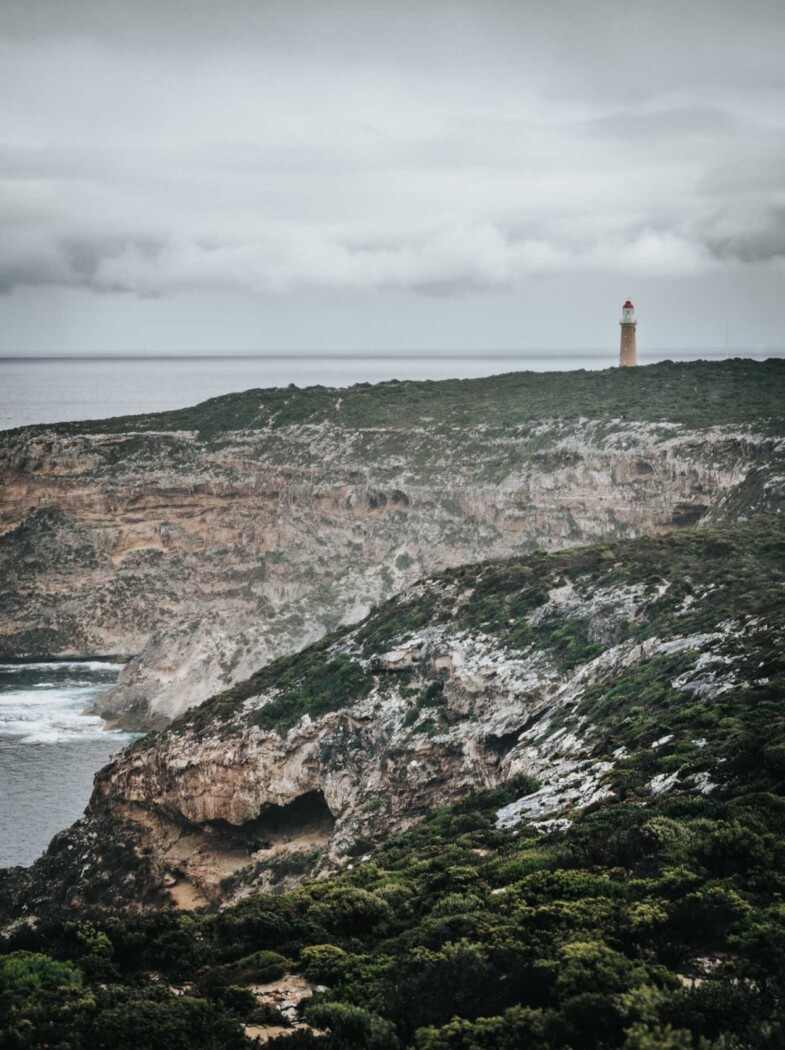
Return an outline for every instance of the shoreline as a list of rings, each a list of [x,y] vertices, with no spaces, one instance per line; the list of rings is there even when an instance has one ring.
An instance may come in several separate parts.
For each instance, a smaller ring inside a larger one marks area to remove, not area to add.
[[[26,655],[12,656],[0,655],[0,666],[37,665],[48,663],[59,663],[63,664],[76,663],[101,662],[123,665],[127,664],[136,654],[125,655],[121,654],[89,654],[85,655],[79,654],[53,655],[47,654]]]

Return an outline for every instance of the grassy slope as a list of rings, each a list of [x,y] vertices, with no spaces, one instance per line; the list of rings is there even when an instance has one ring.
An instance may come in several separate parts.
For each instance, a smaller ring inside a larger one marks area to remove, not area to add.
[[[306,1009],[311,1022],[334,1033],[323,1048],[488,1048],[624,1047],[633,1050],[680,1047],[777,1048],[785,1042],[785,651],[782,592],[785,569],[785,528],[779,519],[760,519],[741,528],[686,533],[636,544],[609,545],[464,570],[443,577],[477,585],[460,613],[464,621],[518,645],[508,613],[541,600],[539,582],[558,574],[588,587],[639,580],[672,583],[646,620],[634,627],[642,636],[668,629],[690,590],[695,598],[679,631],[710,629],[720,620],[764,617],[768,628],[732,653],[740,684],[706,704],[670,687],[681,666],[649,662],[645,682],[638,667],[607,693],[588,690],[582,701],[596,728],[598,748],[625,744],[630,754],[617,770],[616,798],[580,815],[569,829],[543,835],[527,829],[496,830],[495,809],[535,786],[522,782],[467,799],[392,841],[356,870],[278,897],[253,897],[225,911],[199,918],[170,914],[59,925],[35,934],[17,932],[5,948],[38,952],[0,962],[0,990],[9,1011],[4,1046],[197,1048],[242,1045],[234,1017],[254,1018],[253,1000],[241,986],[293,966],[327,988]],[[447,615],[426,593],[423,606],[398,600],[385,606],[360,629],[368,647],[380,646],[423,616]],[[654,797],[644,789],[651,776],[682,766],[707,772],[718,787],[705,797],[684,781],[680,790]],[[191,993],[178,999],[146,975],[152,970],[197,981]],[[34,975],[47,966],[40,952],[68,968],[41,981]],[[669,745],[652,750],[651,742],[667,732],[674,735]],[[311,1037],[298,1035],[283,1047],[311,1046]],[[581,658],[562,638],[566,660]]]
[[[518,372],[481,379],[389,382],[357,385],[348,389],[288,387],[249,391],[217,397],[196,406],[180,410],[99,421],[59,424],[56,429],[63,434],[80,434],[156,430],[198,430],[204,440],[214,441],[238,429],[329,421],[343,427],[413,427],[427,419],[431,427],[485,424],[498,429],[550,418],[621,418],[651,422],[670,421],[696,427],[777,419],[776,432],[782,432],[782,391],[785,386],[785,361],[775,359],[764,362],[736,359],[718,362],[662,363],[639,368],[545,373]]]
[[[515,654],[545,649],[564,671],[596,655],[606,644],[711,630],[730,616],[743,621],[766,614],[777,615],[785,574],[785,537],[779,516],[758,518],[747,525],[700,530],[533,555],[450,570],[437,575],[411,595],[407,591],[383,604],[357,628],[343,628],[300,652],[274,661],[246,680],[185,713],[170,729],[176,733],[192,727],[212,733],[222,721],[230,732],[234,717],[249,718],[262,728],[287,728],[306,712],[314,716],[351,704],[380,680],[365,666],[365,659],[393,648],[423,626],[445,624],[449,633],[478,630]],[[598,626],[588,617],[549,616],[534,629],[524,620],[528,613],[545,603],[550,590],[569,581],[586,598],[598,590],[641,584],[648,597],[636,621],[614,624],[612,637],[597,638]],[[274,701],[249,713],[239,714],[242,701],[271,690],[279,692]],[[634,691],[660,672],[646,663],[632,686],[619,682],[620,695]],[[606,711],[591,691],[579,715]],[[154,737],[139,740],[138,747],[154,746]],[[351,650],[336,656],[333,648],[345,649],[350,642]]]

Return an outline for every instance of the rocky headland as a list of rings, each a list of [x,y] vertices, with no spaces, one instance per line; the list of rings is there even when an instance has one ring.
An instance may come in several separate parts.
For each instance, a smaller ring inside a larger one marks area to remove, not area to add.
[[[259,390],[215,399],[193,409],[92,423],[31,427],[0,434],[0,575],[0,656],[100,654],[131,658],[101,709],[114,725],[158,727],[279,657],[365,616],[371,608],[425,574],[469,562],[572,546],[598,539],[656,535],[702,523],[735,520],[775,504],[783,484],[782,362],[729,361],[586,373],[520,373],[483,380],[362,385],[346,390]]]
[[[363,620],[271,665],[128,748],[99,774],[86,817],[57,838],[30,872],[15,874],[16,916],[108,906],[125,910],[167,904],[189,909],[262,891],[274,892],[348,868],[438,807],[459,802],[474,791],[508,785],[513,794],[495,816],[500,829],[525,823],[543,832],[568,827],[576,813],[623,798],[653,799],[664,793],[710,795],[733,778],[739,704],[757,706],[771,691],[769,663],[776,672],[782,635],[783,528],[780,515],[761,516],[744,526],[687,530],[658,539],[623,541],[452,570],[419,583]]]

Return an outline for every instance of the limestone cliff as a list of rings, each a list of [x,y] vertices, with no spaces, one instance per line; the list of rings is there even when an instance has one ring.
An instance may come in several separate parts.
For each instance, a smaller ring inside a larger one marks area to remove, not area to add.
[[[474,560],[569,546],[601,537],[635,537],[749,512],[776,502],[783,477],[782,362],[660,365],[623,373],[516,374],[478,381],[365,385],[346,390],[268,390],[218,398],[194,409],[97,423],[26,428],[0,435],[0,655],[99,653],[133,657],[103,705],[103,713],[120,725],[160,725],[283,653],[291,652],[344,623],[355,623],[380,601],[427,573]]]
[[[391,834],[411,825],[431,809],[501,783],[518,784],[520,797],[498,810],[499,827],[526,820],[544,828],[569,821],[575,811],[614,797],[652,797],[666,790],[708,794],[733,775],[733,739],[742,707],[761,703],[781,662],[785,538],[781,518],[762,516],[748,526],[692,530],[662,538],[620,542],[452,570],[416,585],[356,626],[342,629],[295,656],[283,658],[188,713],[168,729],[139,740],[100,773],[86,818],[59,837],[31,874],[20,896],[24,914],[100,903],[131,907],[168,899],[186,908],[260,889],[275,890],[350,865]]]

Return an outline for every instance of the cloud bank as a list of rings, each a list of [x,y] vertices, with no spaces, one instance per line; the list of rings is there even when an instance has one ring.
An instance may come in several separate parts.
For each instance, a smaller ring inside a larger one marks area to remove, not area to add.
[[[785,273],[785,9],[780,2],[709,0],[616,3],[612,0],[361,2],[159,2],[6,2],[0,40],[0,290],[73,287],[98,294],[162,297],[197,291],[289,295],[318,290],[365,293],[398,290],[437,295],[520,290],[553,277],[702,277],[744,270]]]

